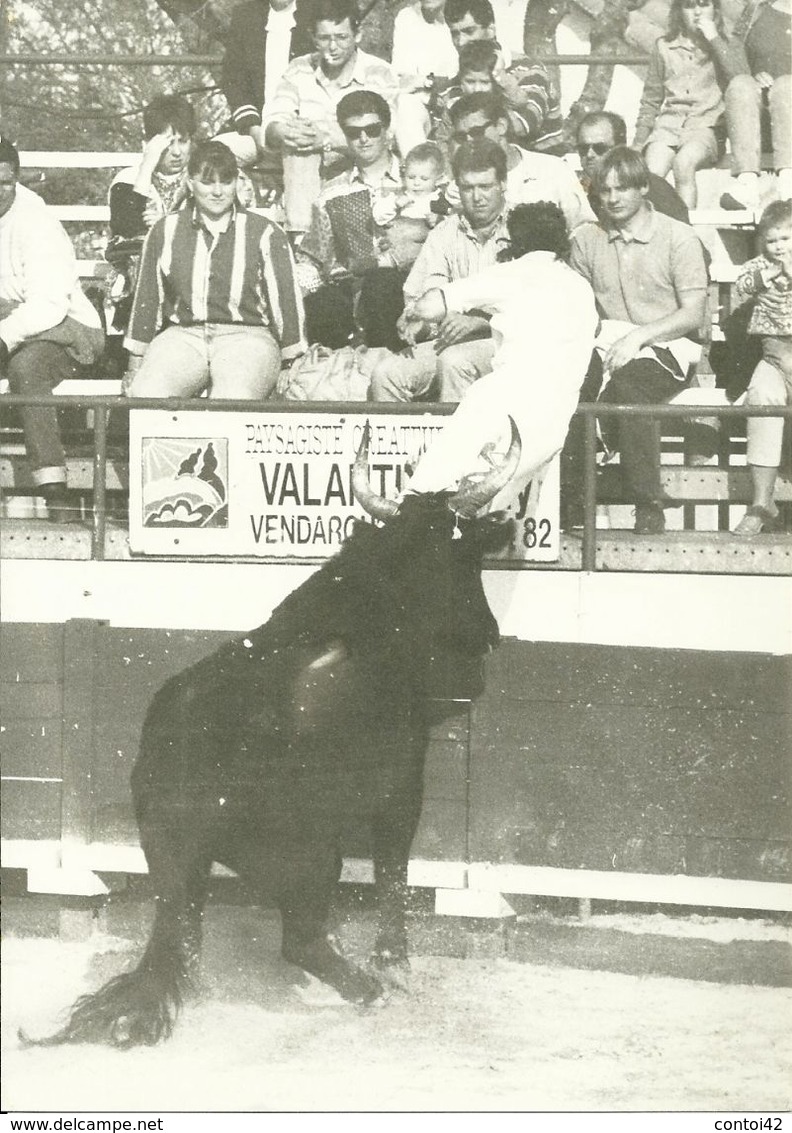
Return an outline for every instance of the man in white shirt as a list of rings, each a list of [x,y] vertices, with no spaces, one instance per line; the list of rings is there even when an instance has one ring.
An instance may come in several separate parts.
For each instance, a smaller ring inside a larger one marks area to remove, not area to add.
[[[19,159],[17,149],[4,139],[0,143],[0,375],[7,377],[12,394],[48,395],[57,384],[98,359],[104,347],[104,332],[97,312],[82,291],[71,241],[63,228],[38,197],[18,187]],[[51,520],[79,521],[79,511],[67,507],[65,458],[55,408],[27,407],[21,411],[33,481],[47,501]]]
[[[473,307],[488,307],[494,310],[491,323],[495,348],[492,370],[468,389],[453,417],[420,460],[410,484],[410,491],[431,492],[450,488],[473,470],[488,470],[478,457],[485,444],[506,451],[510,436],[509,416],[516,422],[522,446],[520,464],[510,484],[491,502],[493,511],[508,505],[528,480],[561,450],[589,363],[598,321],[592,287],[566,264],[569,240],[562,214],[556,205],[543,202],[516,206],[508,215],[509,259],[468,278],[433,288],[407,306],[402,322],[404,336],[412,339],[424,324]]]

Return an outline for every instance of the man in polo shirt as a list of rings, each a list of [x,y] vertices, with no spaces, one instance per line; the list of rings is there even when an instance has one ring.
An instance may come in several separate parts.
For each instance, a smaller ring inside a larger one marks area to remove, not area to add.
[[[593,220],[594,216],[573,170],[560,158],[549,154],[532,152],[510,142],[508,137],[510,129],[508,110],[503,98],[495,93],[479,92],[464,95],[449,108],[453,131],[451,137],[452,148],[466,141],[471,141],[484,137],[496,142],[502,149],[507,160],[506,200],[509,206],[545,200],[557,204],[564,214],[570,232],[583,221]]]
[[[506,158],[501,147],[486,139],[458,147],[452,161],[452,167],[461,202],[461,213],[450,215],[430,232],[404,284],[404,302],[409,306],[428,290],[471,276],[497,262],[499,253],[508,245],[505,196]],[[410,340],[432,338],[436,355],[437,400],[458,401],[469,386],[491,369],[494,349],[490,331],[489,311],[450,312],[437,324],[428,324],[421,328],[410,325]],[[430,380],[420,387],[403,385],[401,374],[375,374],[371,395],[374,400],[411,400],[428,394]]]
[[[150,397],[193,397],[206,390],[209,397],[263,399],[273,391],[283,360],[291,360],[304,351],[302,300],[294,275],[294,263],[286,234],[265,217],[236,207],[237,160],[226,146],[216,140],[202,143],[193,149],[188,163],[188,184],[191,196],[180,211],[167,215],[153,225],[145,241],[125,345],[130,353],[130,395]]]
[[[403,273],[397,267],[380,265],[380,244],[386,237],[388,226],[380,221],[393,216],[395,208],[387,206],[402,189],[400,165],[390,146],[391,113],[386,99],[374,92],[356,89],[343,97],[336,108],[337,118],[355,162],[353,168],[328,182],[313,208],[310,227],[297,251],[298,279],[304,294],[308,340],[336,349],[346,344],[360,326],[365,344],[399,350],[402,346],[395,329],[402,308]]]
[[[619,145],[605,155],[594,179],[603,211],[600,222],[582,226],[573,234],[570,264],[591,283],[603,321],[595,351],[601,361],[601,375],[591,374],[582,399],[595,398],[601,385],[600,400],[615,404],[661,404],[682,390],[701,349],[692,338],[703,326],[706,308],[707,276],[703,247],[691,228],[656,211],[648,201],[648,170],[639,153]],[[635,532],[642,534],[659,534],[665,529],[664,498],[660,480],[660,426],[655,419],[630,418],[602,420],[602,434],[609,450],[618,450],[625,489],[635,504]],[[567,504],[580,497],[580,440],[579,427],[571,430],[562,466]]]
[[[291,232],[305,232],[310,222],[310,210],[320,191],[322,178],[328,179],[350,164],[347,142],[337,122],[336,107],[341,98],[350,91],[367,89],[381,94],[393,109],[399,90],[398,76],[388,62],[358,50],[357,39],[359,18],[354,0],[316,0],[312,15],[313,36],[316,53],[297,58],[288,66],[269,106],[264,107],[262,124],[266,145],[283,153],[286,225]]]

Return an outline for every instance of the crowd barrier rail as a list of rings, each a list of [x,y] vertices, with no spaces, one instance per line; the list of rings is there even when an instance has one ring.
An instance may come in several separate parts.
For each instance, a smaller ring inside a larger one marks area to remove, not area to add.
[[[131,412],[137,410],[224,412],[257,410],[299,414],[309,410],[313,413],[360,413],[363,407],[373,417],[395,414],[426,415],[450,415],[454,410],[454,404],[431,403],[289,402],[270,400],[265,401],[158,398],[141,398],[64,394],[40,395],[4,394],[0,400],[0,407],[19,408],[25,406],[79,409],[90,412],[92,447],[92,521],[91,560],[105,559],[107,520],[108,422],[111,411]],[[597,571],[596,550],[597,535],[596,520],[598,500],[597,477],[597,423],[599,419],[636,417],[682,422],[695,416],[696,406],[667,404],[646,406],[581,403],[575,413],[583,418],[584,448],[583,514],[581,568],[585,572]],[[706,405],[706,415],[719,421],[737,418],[760,417],[779,417],[792,421],[792,406]]]

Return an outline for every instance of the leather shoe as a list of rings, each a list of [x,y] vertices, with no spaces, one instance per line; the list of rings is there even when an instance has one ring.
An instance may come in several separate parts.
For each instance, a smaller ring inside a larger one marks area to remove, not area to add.
[[[635,520],[634,533],[653,535],[662,534],[665,530],[665,519],[663,507],[657,502],[635,504]]]
[[[65,483],[59,482],[41,486],[41,493],[44,497],[47,508],[47,517],[50,522],[57,523],[82,523],[82,513],[78,504],[71,502]]]

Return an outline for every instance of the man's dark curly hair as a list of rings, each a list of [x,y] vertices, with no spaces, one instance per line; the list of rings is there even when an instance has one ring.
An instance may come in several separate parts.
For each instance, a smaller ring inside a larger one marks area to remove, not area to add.
[[[541,250],[551,252],[559,259],[567,260],[570,249],[569,233],[563,212],[554,202],[541,201],[533,203],[518,204],[509,211],[506,221],[510,239],[509,246],[497,255],[500,261],[517,259],[530,252]]]

